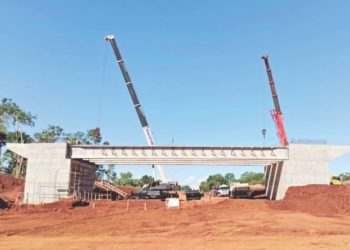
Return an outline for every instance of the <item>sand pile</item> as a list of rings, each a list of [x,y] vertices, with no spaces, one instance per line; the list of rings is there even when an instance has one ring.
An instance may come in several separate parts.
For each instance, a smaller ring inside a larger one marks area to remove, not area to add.
[[[318,215],[333,216],[338,214],[350,215],[350,186],[341,186],[319,185],[307,185],[309,186],[293,187],[289,188],[284,199],[275,203],[273,206],[276,208],[280,209],[297,211],[310,213],[311,214]]]

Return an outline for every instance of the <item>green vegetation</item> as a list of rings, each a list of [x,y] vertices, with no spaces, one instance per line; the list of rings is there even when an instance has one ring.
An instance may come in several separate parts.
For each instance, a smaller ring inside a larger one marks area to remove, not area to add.
[[[341,174],[340,173],[340,177],[343,179],[341,180],[350,180],[350,172],[346,172]]]
[[[262,173],[250,172],[244,172],[239,179],[235,179],[235,177],[233,173],[228,173],[224,175],[224,176],[220,174],[210,175],[207,179],[206,181],[202,181],[200,184],[200,189],[203,191],[210,191],[213,186],[224,185],[222,184],[230,185],[230,183],[234,182],[247,183],[251,185],[260,184],[264,184],[264,174]]]
[[[192,189],[191,188],[189,185],[183,185],[185,186],[181,186],[181,191],[186,192]]]
[[[264,184],[264,174],[262,173],[250,172],[246,172],[244,173],[243,173],[238,181],[242,183],[249,183],[251,185],[260,184]]]
[[[16,177],[25,176],[26,168],[26,159],[7,150],[2,155],[1,148],[8,143],[31,143],[35,142],[42,143],[40,142],[47,143],[64,142],[72,144],[100,144],[102,140],[101,134],[97,134],[96,129],[90,129],[85,133],[80,131],[72,133],[65,133],[63,128],[59,126],[50,124],[47,128],[41,131],[34,133],[33,137],[22,130],[27,127],[34,127],[37,117],[29,112],[23,110],[11,99],[3,98],[0,103],[0,132],[7,137],[5,138],[1,137],[0,144],[0,171],[15,175]],[[106,173],[106,172],[101,165],[96,172],[96,176],[98,177]],[[103,144],[109,144],[107,140]]]
[[[106,168],[101,168],[100,170],[101,174],[99,175],[97,179],[105,181],[110,183],[114,185],[127,186],[141,187],[144,185],[149,183],[155,179],[151,176],[145,175],[143,176],[139,179],[133,178],[133,177],[132,173],[128,172],[123,173],[117,174],[114,169],[113,166],[109,166]]]
[[[33,127],[35,124],[36,117],[29,112],[24,111],[15,103],[11,99],[3,98],[0,104],[0,126],[1,132],[6,133],[6,137],[5,141],[1,143],[0,147],[7,142],[18,143],[25,143],[32,142],[33,139],[30,136],[23,132],[23,127]],[[24,158],[11,152],[6,151],[4,155],[0,160],[0,170],[8,172],[13,174],[17,177],[25,174],[26,162]],[[1,149],[0,151],[0,157],[1,155]]]

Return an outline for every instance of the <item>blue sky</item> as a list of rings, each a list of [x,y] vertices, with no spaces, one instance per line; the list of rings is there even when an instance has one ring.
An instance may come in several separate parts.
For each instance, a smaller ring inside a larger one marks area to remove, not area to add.
[[[273,106],[261,55],[268,53],[277,88],[289,138],[324,139],[333,144],[350,144],[350,117],[349,113],[350,79],[350,36],[348,30],[350,26],[350,1],[177,1],[1,1],[0,6],[0,97],[10,97],[24,109],[38,115],[36,126],[31,132],[43,129],[49,124],[55,124],[64,128],[66,132],[82,131],[99,126],[105,139],[116,145],[145,145],[146,141],[110,47],[104,42],[103,36],[114,33],[158,144],[167,145],[174,141],[175,145],[262,145],[261,128],[267,128],[266,144],[271,145],[278,143],[269,111]],[[187,183],[194,184],[214,173],[234,172],[238,176],[246,170],[262,170],[262,168],[234,167],[188,167],[167,167],[171,178]],[[332,162],[331,171],[335,174],[350,170],[350,155]],[[131,171],[137,176],[151,173],[150,167],[117,167],[117,171]]]

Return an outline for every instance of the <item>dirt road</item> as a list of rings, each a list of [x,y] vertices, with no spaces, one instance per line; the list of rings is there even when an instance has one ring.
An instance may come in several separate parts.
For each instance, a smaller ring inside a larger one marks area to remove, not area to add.
[[[69,209],[65,203],[57,205],[5,211],[0,212],[0,249],[189,249],[193,250],[200,249],[325,249],[350,249],[350,213],[335,214],[331,216],[317,216],[306,213],[277,209],[275,202],[263,200],[241,200],[213,199],[207,203],[203,201],[184,202],[181,210],[167,210],[161,201],[131,201],[130,210],[126,211],[126,201],[96,203],[94,207],[84,207]],[[144,210],[146,202],[147,211]]]

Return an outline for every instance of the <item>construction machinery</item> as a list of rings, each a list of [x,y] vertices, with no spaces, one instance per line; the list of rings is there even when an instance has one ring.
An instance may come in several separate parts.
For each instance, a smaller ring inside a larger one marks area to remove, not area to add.
[[[124,61],[118,48],[114,35],[105,35],[105,40],[110,42],[124,79],[132,100],[134,106],[142,127],[148,144],[149,146],[153,146],[156,144],[152,132],[150,128],[143,110],[138,98],[132,82],[128,72],[125,65]],[[160,176],[160,181],[167,182],[168,180],[164,166],[158,165],[156,167]],[[154,179],[158,179],[156,177],[154,171]]]
[[[341,177],[339,176],[331,176],[329,177],[330,181],[330,185],[343,185],[343,181]]]
[[[268,77],[270,87],[274,104],[274,108],[275,109],[271,110],[271,115],[275,123],[275,124],[277,131],[277,135],[281,144],[281,145],[286,146],[288,145],[288,141],[287,136],[284,125],[283,118],[276,90],[273,78],[272,73],[269,62],[269,57],[267,55],[260,57],[264,60]]]
[[[201,190],[196,189],[198,190],[189,190],[185,192],[186,200],[199,200],[205,195],[201,192],[199,191]]]
[[[178,192],[182,188],[176,183],[169,182],[167,183],[162,183],[159,181],[153,181],[143,187],[142,190],[135,192],[131,193],[134,198],[143,199],[159,199],[164,200],[168,198],[177,198],[179,197]]]
[[[266,198],[266,194],[265,196],[266,191],[264,188],[258,189],[252,188],[248,185],[239,185],[241,186],[237,186],[233,187],[230,193],[229,197],[235,199],[251,199],[262,198]]]
[[[225,197],[229,196],[230,191],[230,187],[228,185],[222,184],[224,185],[220,185],[217,191],[217,196],[220,197]]]

